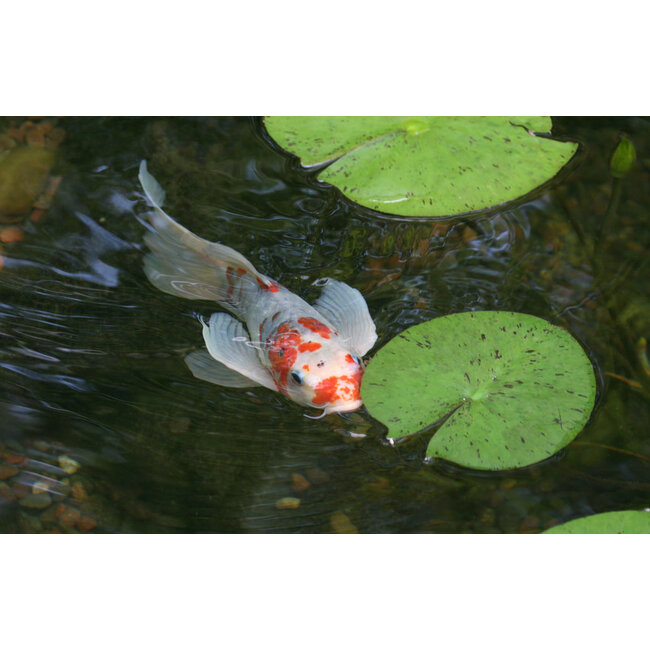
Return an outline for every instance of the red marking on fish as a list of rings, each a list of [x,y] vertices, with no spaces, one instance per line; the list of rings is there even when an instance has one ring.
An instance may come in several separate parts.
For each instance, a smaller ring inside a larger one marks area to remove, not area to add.
[[[340,400],[351,401],[355,401],[360,399],[359,381],[360,372],[352,376],[333,376],[323,380],[315,387],[315,395],[312,401],[316,405],[322,405]]]
[[[270,291],[274,293],[279,291],[281,287],[276,281],[270,280],[268,284],[264,283],[259,277],[256,279],[259,285],[262,289],[266,291]]]
[[[278,375],[277,382],[280,386],[286,386],[288,381],[288,375],[298,356],[297,347],[300,343],[301,338],[298,332],[292,331],[288,331],[288,325],[286,330],[279,334],[272,343],[268,353],[268,357],[275,372]]]
[[[295,334],[298,338],[298,342],[301,342],[302,337],[298,331],[294,329],[291,329],[291,327],[288,323],[284,323],[278,328],[277,333],[279,334],[283,334],[287,332],[291,332]]]
[[[301,353],[308,352],[312,352],[318,350],[323,346],[319,343],[309,341],[311,342],[306,342],[299,345],[298,350]]]
[[[357,363],[353,357],[349,354],[347,354],[345,358],[348,363],[350,363],[357,364]]]
[[[227,289],[227,299],[231,299],[234,286],[233,284],[232,271],[232,267],[228,266],[226,269]]]
[[[227,298],[230,300],[232,297],[233,291],[235,287],[235,281],[241,278],[241,277],[248,272],[244,268],[240,267],[234,270],[232,266],[227,266],[226,270],[227,288]]]
[[[303,365],[303,369],[308,372],[309,372],[310,368],[308,364],[304,364],[306,365]]]
[[[321,381],[315,388],[315,395],[312,401],[315,405],[320,405],[335,401],[339,397],[336,392],[338,381],[338,377],[333,376]]]
[[[311,331],[316,333],[324,338],[329,339],[332,332],[330,329],[321,322],[313,318],[304,317],[298,319],[298,322]]]

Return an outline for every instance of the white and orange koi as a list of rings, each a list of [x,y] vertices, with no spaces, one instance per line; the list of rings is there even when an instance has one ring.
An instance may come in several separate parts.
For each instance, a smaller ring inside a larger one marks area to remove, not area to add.
[[[184,359],[194,376],[221,386],[236,387],[263,386],[283,394],[299,404],[323,409],[323,414],[356,410],[361,406],[360,385],[363,369],[362,357],[375,343],[377,336],[366,302],[359,291],[342,282],[328,279],[313,307],[275,281],[259,273],[245,257],[229,247],[200,238],[176,222],[162,210],[165,193],[142,161],[138,178],[154,211],[150,216],[151,230],[144,237],[150,252],[145,256],[144,267],[147,277],[160,290],[183,298],[213,300],[237,318],[223,312],[213,313],[207,323],[203,321],[203,335],[207,350],[193,351]]]

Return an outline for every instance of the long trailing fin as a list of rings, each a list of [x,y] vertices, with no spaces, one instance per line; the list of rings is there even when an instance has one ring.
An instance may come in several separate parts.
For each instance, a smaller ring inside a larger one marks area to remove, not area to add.
[[[186,298],[213,300],[218,302],[238,316],[243,316],[241,302],[248,296],[257,294],[260,283],[269,286],[271,280],[259,273],[245,257],[230,247],[203,239],[179,224],[161,208],[166,193],[147,169],[146,161],[142,160],[139,170],[139,179],[145,194],[154,211],[150,215],[149,220],[153,228],[146,234],[144,239],[151,252],[145,258],[145,272],[150,281],[159,289],[170,294]]]

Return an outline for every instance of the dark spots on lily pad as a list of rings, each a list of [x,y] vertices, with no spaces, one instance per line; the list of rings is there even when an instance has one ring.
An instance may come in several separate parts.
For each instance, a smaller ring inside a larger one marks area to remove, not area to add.
[[[425,427],[435,420],[437,434],[430,439],[427,457],[440,456],[469,467],[496,469],[523,466],[543,460],[545,449],[553,455],[577,435],[591,408],[589,395],[593,388],[578,381],[585,368],[564,351],[551,350],[546,335],[512,345],[512,339],[498,340],[500,327],[505,324],[505,334],[526,333],[529,320],[519,314],[497,320],[493,314],[478,311],[462,316],[468,328],[463,336],[453,320],[460,323],[461,315],[449,315],[450,334],[446,341],[448,358],[438,361],[438,354],[444,352],[436,328],[448,320],[433,321],[427,330],[423,324],[416,335],[405,333],[410,343],[395,340],[398,356],[386,355],[386,374],[394,382],[399,376],[400,390],[404,394],[402,374],[393,373],[392,369],[405,367],[405,355],[408,346],[419,371],[413,374],[413,391],[407,391],[399,408],[389,407],[390,400],[385,401],[383,421],[390,427],[398,428],[387,419],[397,414],[401,417],[400,429],[429,432]],[[429,332],[435,356],[421,353],[425,343],[424,332]],[[436,369],[455,370],[455,377],[450,382],[437,376]],[[581,408],[572,416],[570,408],[576,406],[577,390],[585,391]],[[492,331],[491,345],[500,344],[502,348],[488,347],[484,350],[477,349]],[[371,390],[362,396],[371,413],[374,406]],[[478,447],[489,455],[484,459],[478,460]],[[563,423],[553,422],[561,408]],[[434,402],[437,416],[428,419]],[[552,433],[540,432],[539,426],[547,426]],[[431,372],[420,374],[428,362]],[[479,351],[487,361],[483,370]],[[548,325],[555,338],[558,328]],[[522,418],[522,428],[512,428]],[[418,400],[422,402],[422,412],[417,411]],[[536,333],[542,333],[542,326],[536,325]],[[525,350],[532,342],[538,348]],[[377,390],[377,385],[368,384],[368,389]],[[516,445],[518,432],[522,449]],[[435,392],[440,386],[441,390],[437,400]],[[574,389],[566,389],[566,384],[575,385]],[[525,409],[525,417],[521,418],[521,409]]]

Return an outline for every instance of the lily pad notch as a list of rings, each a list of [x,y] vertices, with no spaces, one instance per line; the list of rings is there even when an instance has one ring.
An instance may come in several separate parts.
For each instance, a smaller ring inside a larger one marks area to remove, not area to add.
[[[279,146],[299,157],[304,167],[327,166],[317,173],[319,180],[332,184],[351,200],[376,211],[407,217],[440,217],[479,211],[525,196],[554,177],[576,152],[578,144],[541,137],[551,132],[552,122],[549,117],[266,117],[264,123],[267,131]]]
[[[596,383],[592,364],[579,343],[565,330],[535,316],[506,311],[486,311],[452,314],[411,327],[390,341],[378,351],[366,370],[362,385],[362,398],[370,414],[388,426],[388,439],[399,440],[441,423],[427,446],[426,457],[444,459],[466,467],[483,470],[507,470],[534,464],[552,456],[574,439],[587,423],[595,402]]]

